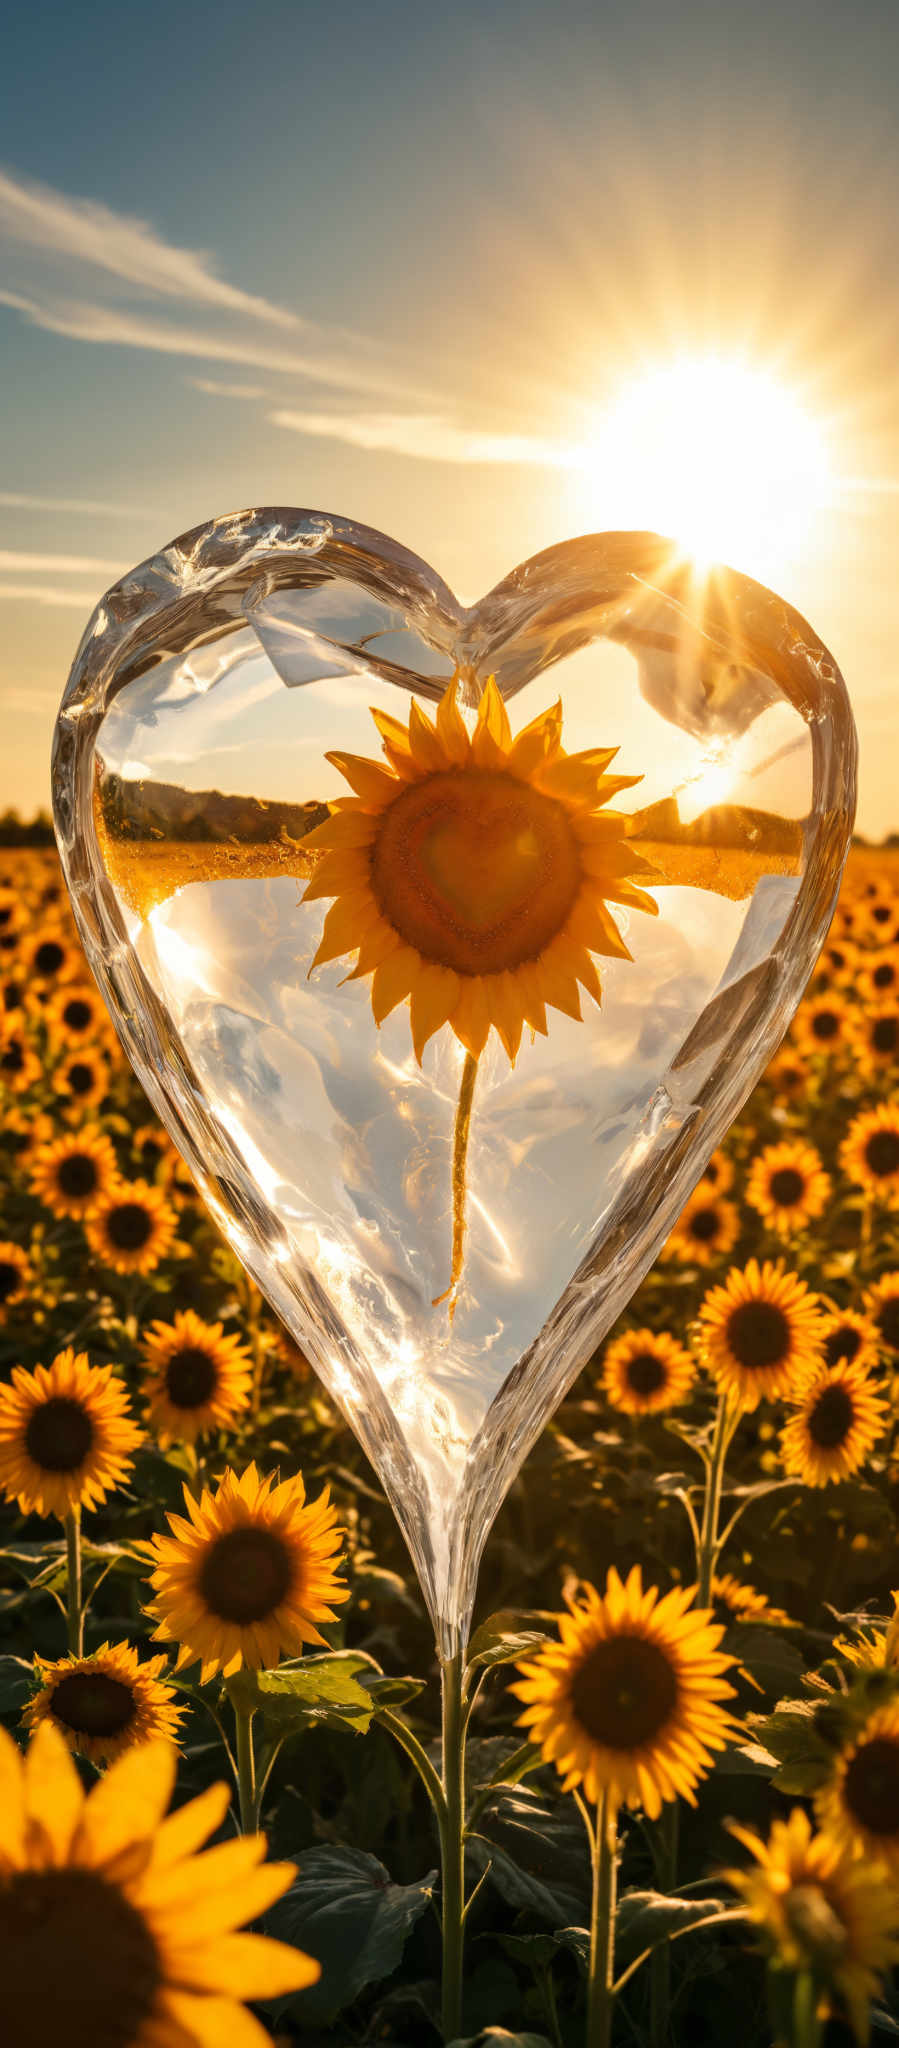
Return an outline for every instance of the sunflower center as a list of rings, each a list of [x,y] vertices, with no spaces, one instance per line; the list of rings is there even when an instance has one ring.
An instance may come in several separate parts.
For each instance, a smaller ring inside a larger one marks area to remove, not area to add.
[[[893,964],[884,961],[873,972],[872,979],[875,986],[879,988],[887,988],[892,986],[896,977],[896,970]]]
[[[844,1442],[851,1429],[854,1417],[854,1408],[850,1394],[842,1384],[838,1383],[825,1388],[816,1401],[809,1415],[808,1422],[809,1435],[814,1443],[822,1449],[835,1449]]]
[[[110,1210],[106,1219],[106,1230],[111,1243],[120,1251],[135,1251],[143,1248],[151,1237],[153,1226],[152,1216],[142,1204],[135,1202],[125,1202],[117,1205]]]
[[[73,1063],[68,1070],[68,1079],[70,1088],[75,1095],[88,1094],[94,1083],[94,1070],[85,1062],[78,1061]]]
[[[855,1820],[876,1835],[893,1836],[899,1833],[899,1748],[894,1741],[884,1738],[876,1738],[860,1746],[848,1766],[844,1782],[844,1797],[847,1808]]]
[[[876,1051],[882,1053],[891,1053],[895,1050],[899,1036],[899,1020],[893,1016],[878,1019],[875,1024],[871,1036],[871,1044]]]
[[[870,1171],[878,1176],[887,1177],[899,1171],[899,1132],[885,1129],[874,1132],[865,1145],[865,1160]]]
[[[227,1532],[212,1544],[201,1571],[200,1590],[208,1608],[222,1620],[244,1625],[263,1620],[279,1606],[289,1589],[292,1577],[291,1559],[283,1542],[274,1530],[253,1525],[246,1525]]]
[[[821,1040],[829,1040],[835,1037],[839,1030],[839,1019],[833,1011],[823,1010],[816,1013],[812,1020],[812,1031],[814,1036]]]
[[[187,1409],[200,1406],[207,1402],[218,1384],[215,1364],[208,1352],[198,1347],[185,1346],[172,1354],[166,1365],[165,1381],[167,1396],[174,1406]]]
[[[899,1295],[885,1299],[876,1314],[877,1327],[885,1343],[891,1350],[899,1351]]]
[[[608,1748],[632,1751],[655,1739],[669,1720],[678,1700],[677,1679],[668,1658],[660,1647],[643,1636],[619,1634],[594,1645],[575,1674],[571,1688],[571,1706],[575,1716],[592,1740]]]
[[[846,1324],[830,1332],[824,1341],[824,1356],[828,1367],[834,1367],[843,1361],[851,1362],[857,1355],[861,1345],[861,1335],[853,1326]]]
[[[38,974],[45,975],[57,972],[62,965],[65,958],[64,948],[56,941],[44,941],[38,947],[34,956],[34,964]]]
[[[25,1429],[25,1446],[28,1454],[37,1465],[47,1471],[67,1472],[77,1469],[85,1460],[94,1440],[94,1427],[90,1416],[79,1401],[65,1396],[52,1396],[33,1410]]]
[[[665,1386],[667,1377],[665,1366],[658,1356],[650,1352],[642,1352],[632,1357],[627,1363],[626,1372],[627,1383],[633,1392],[642,1396],[652,1395]]]
[[[100,1671],[80,1671],[65,1675],[52,1690],[51,1709],[54,1718],[76,1733],[92,1736],[111,1736],[121,1733],[134,1717],[135,1703],[133,1691],[129,1685]]]
[[[790,1326],[784,1312],[772,1302],[753,1300],[739,1304],[732,1312],[727,1322],[727,1337],[731,1350],[741,1366],[747,1369],[766,1369],[783,1362],[790,1350]]]
[[[699,1242],[705,1243],[712,1242],[719,1233],[721,1222],[720,1214],[714,1206],[699,1208],[692,1213],[689,1222],[690,1234]]]
[[[11,1296],[20,1290],[22,1286],[22,1275],[20,1269],[10,1261],[2,1260],[0,1264],[0,1302],[9,1300]]]
[[[68,1028],[77,1031],[82,1031],[88,1028],[92,1020],[92,1011],[90,1006],[84,999],[78,998],[70,1001],[65,1007],[63,1013],[64,1022]]]
[[[771,1175],[770,1184],[771,1197],[775,1204],[782,1207],[791,1207],[800,1202],[804,1189],[804,1178],[795,1168],[783,1168],[777,1170]]]
[[[882,925],[889,921],[890,914],[890,910],[887,905],[881,904],[874,907],[871,914],[874,921]]]
[[[24,1066],[24,1049],[20,1041],[13,1039],[4,1050],[0,1062],[0,1066],[6,1073],[15,1074],[21,1072]]]
[[[71,1153],[58,1164],[57,1173],[59,1189],[64,1195],[74,1198],[84,1197],[94,1192],[98,1184],[99,1176],[96,1161],[89,1153]]]
[[[5,2038],[17,2048],[56,2048],[61,2039],[70,2048],[129,2048],[142,2035],[163,1980],[159,1954],[147,1922],[116,1887],[88,1869],[68,1868],[18,1871],[0,1885],[0,1960]]]
[[[566,810],[560,803],[508,774],[480,769],[462,769],[433,775],[405,788],[383,814],[372,855],[372,888],[381,913],[403,940],[429,960],[466,974],[498,973],[537,957],[563,929],[583,881],[577,845]]]

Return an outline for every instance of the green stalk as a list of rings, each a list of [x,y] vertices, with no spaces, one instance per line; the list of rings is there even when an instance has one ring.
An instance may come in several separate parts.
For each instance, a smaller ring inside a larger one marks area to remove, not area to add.
[[[616,1906],[616,1852],[617,1818],[610,1804],[608,1792],[604,1791],[598,1804],[595,1829],[590,1829],[593,1867],[586,2043],[586,2048],[610,2048],[614,2000],[614,1929]]]
[[[241,1832],[246,1835],[256,1832],[258,1822],[256,1788],[255,1755],[252,1730],[253,1712],[248,1712],[235,1703],[236,1747],[240,1823]]]
[[[445,2043],[457,2039],[461,2032],[462,1976],[465,1902],[464,1893],[464,1766],[465,1736],[463,1706],[463,1656],[461,1650],[441,1661],[442,1703],[442,1759],[444,1807],[439,1815],[442,1869],[442,1926],[443,1948],[442,2025]]]
[[[650,1963],[650,2048],[667,2048],[670,2022],[670,1949],[667,1941],[658,1944],[653,1950]],[[654,1849],[658,1890],[667,1894],[676,1888],[679,1841],[679,1809],[677,1800],[666,1802],[656,1826]]]
[[[799,1972],[795,1980],[793,2002],[792,2025],[792,2048],[819,2048],[822,2030],[822,2023],[818,2015],[819,1993],[812,1970],[805,1969]]]
[[[68,1647],[70,1654],[79,1657],[83,1654],[83,1594],[80,1507],[76,1505],[64,1518],[67,1560],[66,1601]]]
[[[722,1394],[719,1398],[711,1449],[706,1470],[706,1479],[702,1523],[697,1551],[697,1607],[706,1608],[711,1605],[711,1587],[720,1548],[719,1531],[720,1511],[726,1454],[735,1429],[739,1410],[731,1410],[727,1397]]]

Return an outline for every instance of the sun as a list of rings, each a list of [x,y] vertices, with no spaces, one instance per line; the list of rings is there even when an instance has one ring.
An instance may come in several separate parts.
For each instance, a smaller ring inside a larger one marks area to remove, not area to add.
[[[807,554],[832,481],[827,430],[796,389],[761,363],[709,353],[684,355],[643,372],[625,386],[597,418],[583,448],[582,467],[587,472],[586,501],[616,528],[631,526],[670,534],[702,565],[718,560],[765,580],[776,580]]]

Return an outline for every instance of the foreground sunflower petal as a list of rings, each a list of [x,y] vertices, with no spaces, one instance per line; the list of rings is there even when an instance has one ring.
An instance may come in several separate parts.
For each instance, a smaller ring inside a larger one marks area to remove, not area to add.
[[[0,1981],[3,1987],[4,2040],[28,2048],[110,2048],[264,2048],[270,2037],[240,2001],[284,1995],[307,1988],[320,1974],[318,1962],[288,1945],[237,1931],[243,1922],[285,1892],[294,1877],[293,1864],[264,1864],[265,1844],[260,1836],[193,1855],[224,1814],[221,1792],[206,1792],[167,1820],[163,1817],[174,1780],[174,1751],[168,1742],[149,1742],[114,1763],[103,1782],[85,1795],[63,1738],[49,1720],[40,1723],[25,1759],[0,1728],[0,1781],[8,1795],[0,1809]],[[208,1864],[218,1873],[209,1904]]]

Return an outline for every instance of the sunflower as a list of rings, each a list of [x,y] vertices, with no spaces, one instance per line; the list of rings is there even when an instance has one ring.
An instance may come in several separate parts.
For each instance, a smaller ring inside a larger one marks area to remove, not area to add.
[[[899,1872],[899,1700],[874,1707],[839,1752],[832,1775],[814,1797],[816,1819],[842,1849],[885,1862],[894,1878]]]
[[[7,1731],[0,1729],[0,1773],[5,1791],[0,1813],[0,1971],[5,2039],[19,2048],[162,2048],[270,2048],[270,2035],[240,2001],[277,1997],[315,1983],[320,1966],[296,1948],[236,1928],[265,1912],[286,1891],[296,1872],[292,1864],[264,1864],[265,1837],[245,1836],[195,1854],[226,1818],[229,1788],[215,1784],[165,1818],[175,1781],[176,1748],[162,1739],[143,1744],[114,1762],[108,1774],[85,1795],[74,1763],[55,1726],[45,1722],[37,1729],[24,1759]]]
[[[704,1298],[699,1315],[699,1339],[703,1358],[724,1394],[734,1397],[745,1410],[753,1410],[762,1398],[776,1399],[800,1385],[819,1365],[821,1317],[817,1298],[796,1275],[785,1271],[782,1262],[750,1260],[744,1270],[733,1268],[724,1283],[713,1288]]]
[[[847,1479],[861,1467],[884,1428],[888,1411],[868,1374],[856,1364],[842,1362],[831,1368],[824,1366],[806,1386],[794,1404],[796,1410],[782,1434],[781,1451],[785,1470],[813,1488]]]
[[[702,1184],[712,1187],[718,1195],[726,1195],[732,1186],[734,1178],[734,1167],[732,1162],[720,1148],[714,1152],[706,1164],[702,1177]]]
[[[825,1833],[814,1834],[807,1813],[796,1807],[786,1821],[774,1819],[767,1844],[752,1830],[731,1823],[731,1833],[754,1857],[754,1867],[725,1871],[726,1880],[744,1901],[776,1966],[795,1974],[806,1972],[835,1992],[846,2010],[859,2045],[868,2041],[870,2001],[899,1956],[899,1900],[878,1869],[866,1869]]]
[[[146,1274],[154,1270],[171,1249],[177,1227],[177,1215],[160,1190],[143,1181],[127,1182],[120,1181],[95,1205],[84,1226],[90,1247],[102,1263],[118,1273],[136,1272]]]
[[[0,1084],[13,1093],[24,1093],[40,1080],[42,1073],[41,1063],[29,1043],[22,1029],[16,1027],[13,1019],[13,1028],[4,1027],[0,1021]]]
[[[604,808],[612,797],[643,779],[607,774],[617,748],[593,748],[569,756],[563,748],[561,700],[513,737],[503,697],[491,676],[482,693],[471,733],[457,704],[458,677],[449,682],[432,723],[413,697],[407,725],[373,708],[386,762],[339,752],[326,755],[355,793],[334,803],[328,819],[303,839],[304,851],[320,857],[302,901],[333,898],[310,970],[355,953],[349,981],[371,977],[371,1007],[377,1026],[401,1003],[409,1001],[411,1040],[419,1063],[431,1036],[448,1024],[465,1052],[454,1140],[452,1278],[446,1293],[452,1300],[463,1260],[466,1156],[477,1063],[494,1028],[513,1066],[524,1027],[546,1035],[546,1006],[581,1019],[581,988],[599,1004],[602,990],[594,955],[631,959],[610,903],[657,915],[658,905],[633,879],[655,872],[627,842],[625,817]]]
[[[4,1114],[0,1135],[0,1142],[6,1155],[19,1166],[24,1166],[39,1147],[52,1141],[55,1134],[55,1127],[51,1118],[45,1114],[33,1114],[26,1111],[11,1109]]]
[[[54,1034],[80,1045],[95,1034],[107,1030],[110,1022],[108,1013],[96,988],[89,984],[72,982],[59,989],[47,1004],[46,1013],[48,1025]]]
[[[48,1368],[38,1364],[33,1372],[15,1367],[11,1383],[0,1386],[0,1492],[17,1500],[24,1514],[57,1515],[61,1520],[80,1504],[93,1508],[129,1473],[133,1450],[141,1439],[141,1432],[129,1416],[126,1392],[110,1366],[93,1368],[85,1355],[68,1348],[59,1353]]]
[[[664,1246],[664,1256],[677,1258],[685,1263],[708,1266],[727,1256],[739,1236],[740,1220],[736,1205],[720,1196],[712,1184],[700,1180],[681,1212]]]
[[[109,1088],[109,1068],[107,1060],[92,1047],[83,1047],[57,1068],[54,1075],[54,1086],[63,1099],[68,1110],[79,1115],[101,1102]]]
[[[142,1175],[158,1184],[168,1184],[174,1177],[180,1156],[166,1132],[160,1125],[151,1123],[140,1127],[134,1133],[132,1139],[132,1151]]]
[[[893,1592],[893,1614],[885,1625],[857,1629],[853,1637],[839,1636],[834,1639],[833,1652],[856,1669],[864,1671],[890,1669],[895,1670],[899,1664],[899,1593]]]
[[[847,1002],[833,994],[825,992],[806,999],[801,1006],[794,1023],[794,1034],[797,1045],[805,1055],[830,1056],[844,1049],[849,1041],[851,1020]]]
[[[863,1307],[876,1326],[881,1346],[894,1357],[899,1356],[899,1272],[887,1272],[864,1294]]]
[[[34,1156],[30,1174],[31,1192],[54,1214],[78,1219],[87,1216],[98,1203],[109,1195],[118,1182],[118,1168],[114,1149],[110,1139],[97,1127],[84,1124],[75,1135],[61,1138],[40,1148]]]
[[[99,1765],[109,1763],[124,1750],[157,1737],[175,1741],[184,1710],[176,1705],[171,1689],[159,1679],[168,1662],[164,1654],[141,1663],[131,1645],[105,1643],[89,1657],[70,1656],[51,1662],[35,1657],[35,1669],[41,1685],[22,1713],[24,1725],[31,1730],[47,1719],[57,1728],[68,1748]]]
[[[847,1178],[862,1189],[866,1195],[891,1209],[899,1208],[899,1100],[880,1103],[876,1108],[861,1113],[854,1118],[840,1149],[840,1165]]]
[[[712,1578],[710,1590],[714,1619],[724,1627],[754,1623],[772,1627],[791,1627],[796,1625],[785,1611],[770,1604],[765,1596],[752,1586],[739,1581],[732,1574],[715,1574]]]
[[[899,995],[899,947],[892,945],[872,955],[862,956],[856,971],[858,992],[863,1001],[873,1003],[886,1001]]]
[[[883,1073],[894,1067],[899,1057],[899,1001],[894,998],[885,1002],[874,1004],[854,1017],[852,1025],[852,1041],[859,1065],[868,1073]]]
[[[697,1367],[690,1353],[667,1332],[657,1335],[647,1328],[624,1333],[607,1346],[603,1364],[602,1383],[611,1405],[621,1412],[638,1415],[660,1412],[676,1406],[688,1396]]]
[[[148,1611],[158,1623],[155,1639],[180,1644],[177,1667],[200,1661],[203,1681],[220,1670],[226,1677],[244,1666],[256,1669],[276,1664],[283,1650],[292,1655],[306,1642],[325,1643],[315,1623],[335,1620],[331,1602],[345,1602],[350,1593],[336,1573],[341,1536],[327,1488],[314,1503],[307,1503],[301,1476],[277,1484],[250,1464],[241,1477],[227,1469],[215,1493],[205,1488],[199,1503],[184,1489],[189,1519],[169,1514],[170,1535],[152,1539],[154,1600]]]
[[[527,1706],[519,1721],[563,1778],[565,1791],[581,1784],[593,1803],[606,1793],[612,1806],[642,1806],[649,1818],[658,1818],[663,1802],[682,1796],[695,1805],[694,1787],[712,1763],[711,1750],[724,1749],[737,1724],[720,1702],[734,1694],[723,1675],[735,1661],[717,1649],[724,1631],[712,1621],[711,1611],[691,1607],[694,1589],[675,1588],[662,1599],[654,1588],[643,1590],[640,1568],[635,1566],[623,1584],[614,1567],[609,1573],[604,1597],[591,1587],[558,1618],[561,1641],[544,1646],[533,1660],[518,1665],[523,1681],[511,1688]]]
[[[207,1324],[192,1311],[176,1312],[173,1323],[158,1321],[151,1325],[141,1347],[146,1373],[143,1390],[147,1401],[147,1421],[163,1445],[175,1440],[192,1442],[207,1430],[228,1428],[249,1400],[253,1371],[252,1355],[236,1336],[224,1336],[222,1323]]]
[[[5,1321],[8,1311],[26,1298],[34,1280],[29,1259],[23,1250],[12,1241],[0,1241],[0,1324]]]
[[[822,1214],[831,1193],[831,1181],[815,1148],[798,1140],[787,1140],[764,1148],[752,1164],[746,1190],[746,1200],[762,1217],[770,1227],[782,1236],[793,1235]]]
[[[894,939],[897,922],[897,904],[892,892],[885,892],[882,897],[867,907],[866,920],[870,937],[879,944],[890,943]]]
[[[22,921],[22,909],[19,895],[13,887],[2,885],[0,889],[0,931],[4,932],[18,929]]]
[[[880,1345],[877,1328],[872,1318],[863,1311],[831,1309],[824,1315],[821,1332],[824,1359],[829,1368],[844,1362],[853,1363],[865,1371],[876,1368],[880,1361]]]
[[[76,941],[62,926],[50,925],[32,934],[23,950],[22,957],[30,982],[46,990],[54,988],[59,984],[71,980],[84,965],[83,955]]]
[[[788,1046],[781,1049],[766,1069],[763,1079],[775,1092],[790,1101],[806,1094],[810,1083],[809,1069],[800,1053]]]

